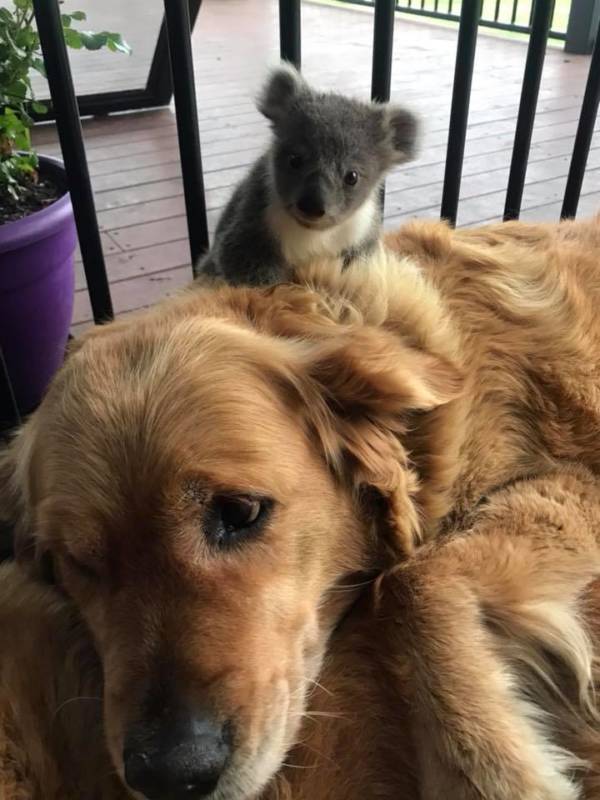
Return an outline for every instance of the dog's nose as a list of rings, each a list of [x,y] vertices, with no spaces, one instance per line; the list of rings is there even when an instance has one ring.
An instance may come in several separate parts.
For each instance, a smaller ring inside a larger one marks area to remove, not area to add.
[[[297,202],[296,205],[298,209],[305,217],[313,219],[318,219],[324,216],[325,213],[324,202],[321,196],[317,193],[307,193],[300,198]]]
[[[149,800],[195,800],[206,797],[215,790],[230,753],[227,729],[213,721],[205,718],[192,717],[185,719],[179,719],[168,725],[163,724],[149,735],[145,726],[137,726],[127,738],[123,756],[125,779],[129,787],[145,796]]]

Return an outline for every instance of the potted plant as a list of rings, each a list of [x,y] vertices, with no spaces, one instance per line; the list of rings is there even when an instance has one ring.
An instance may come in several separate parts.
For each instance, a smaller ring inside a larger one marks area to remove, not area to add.
[[[9,377],[17,407],[22,414],[29,413],[39,402],[52,376],[62,361],[71,321],[74,293],[74,252],[76,244],[76,231],[64,168],[60,160],[36,154],[31,144],[32,113],[44,113],[47,109],[35,99],[31,78],[34,71],[45,75],[39,37],[35,29],[32,0],[13,0],[13,9],[0,7],[0,367]],[[66,45],[78,49],[97,50],[101,48],[129,53],[130,49],[119,34],[107,32],[94,33],[77,29],[77,24],[87,19],[85,13],[77,11],[61,15]],[[0,396],[0,420],[9,418],[10,397]]]

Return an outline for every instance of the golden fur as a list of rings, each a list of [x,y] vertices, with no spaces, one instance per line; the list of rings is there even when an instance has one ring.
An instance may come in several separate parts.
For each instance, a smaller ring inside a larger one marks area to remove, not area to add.
[[[580,467],[568,467],[536,479],[526,479],[496,493],[472,515],[465,530],[426,545],[415,558],[388,572],[379,582],[375,602],[364,602],[334,637],[318,691],[312,699],[302,741],[286,759],[291,768],[282,771],[267,798],[302,800],[385,798],[436,800],[561,800],[600,797],[600,736],[595,698],[597,673],[594,658],[600,632],[598,615],[600,504],[598,479]]]
[[[579,467],[524,481],[496,493],[473,513],[464,532],[424,547],[415,559],[388,572],[379,580],[375,594],[367,592],[333,636],[319,680],[311,692],[300,737],[279,773],[261,795],[261,800],[363,800],[371,798],[481,800],[600,798],[600,736],[594,698],[594,643],[600,633],[597,581],[599,567],[600,493],[597,479]],[[0,569],[2,588],[2,643],[11,657],[3,657],[1,708],[16,707],[13,726],[0,725],[4,751],[0,760],[0,795],[7,800],[33,800],[88,797],[103,800],[119,800],[127,794],[112,781],[99,727],[97,704],[88,700],[100,696],[101,683],[82,630],[74,628],[72,607],[23,575],[16,565]],[[57,692],[48,676],[60,676],[62,686]],[[38,692],[52,692],[41,703]]]
[[[120,784],[103,745],[101,677],[96,655],[73,608],[52,589],[33,581],[16,564],[0,564],[0,799],[12,800],[120,800],[130,796]]]
[[[60,585],[88,624],[103,670],[106,737],[113,764],[121,775],[123,737],[159,684],[189,702],[200,703],[236,725],[236,752],[211,800],[247,800],[258,795],[284,760],[291,765],[265,790],[269,798],[362,800],[464,798],[573,800],[584,777],[587,798],[600,796],[594,773],[600,757],[593,725],[593,621],[598,554],[598,488],[592,473],[598,469],[600,324],[595,311],[600,301],[600,221],[547,226],[511,224],[458,233],[436,223],[413,223],[392,236],[371,261],[343,272],[337,263],[317,264],[298,277],[299,285],[268,289],[196,288],[130,321],[116,322],[82,338],[36,413],[0,464],[10,488],[5,493],[9,514],[18,518],[18,556],[33,567],[50,553]],[[214,552],[203,537],[203,516],[216,493],[265,495],[274,501],[273,514],[261,537],[227,554]],[[360,584],[381,573],[376,612]],[[527,477],[533,479],[503,491],[500,487]]]

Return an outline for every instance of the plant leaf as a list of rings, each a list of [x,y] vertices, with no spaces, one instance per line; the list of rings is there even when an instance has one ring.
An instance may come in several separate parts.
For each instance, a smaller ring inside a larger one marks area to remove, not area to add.
[[[32,29],[29,28],[18,31],[15,37],[15,43],[21,48],[25,49],[29,49],[34,47],[36,43],[36,35]]]
[[[31,129],[34,123],[32,115],[44,115],[48,109],[47,105],[35,99],[30,76],[34,70],[46,78],[46,72],[33,13],[34,0],[14,0],[8,2],[0,1],[0,195],[18,197],[37,172],[37,157],[31,146]],[[78,49],[98,50],[105,47],[114,52],[130,53],[131,49],[119,33],[106,31],[80,31],[73,25],[87,19],[84,11],[65,12],[60,15],[65,44],[71,48]],[[59,6],[63,10],[63,0],[58,0]]]
[[[130,45],[122,38],[121,34],[117,33],[106,33],[107,39],[107,46],[113,51],[118,51],[128,55],[130,55],[132,51]]]
[[[26,172],[33,172],[38,166],[38,161],[37,156],[32,152],[20,154],[14,157],[16,167],[20,170]]]
[[[107,42],[107,36],[104,32],[94,33],[90,31],[81,31],[79,33],[83,46],[88,50],[94,51],[102,48]]]
[[[13,143],[14,143],[14,149],[23,151],[30,150],[31,144],[30,133],[28,129],[24,126],[22,130],[18,131],[14,137]]]
[[[81,33],[72,28],[68,28],[64,30],[65,41],[68,46],[74,49],[81,49],[83,46],[82,36]]]
[[[10,32],[7,28],[4,32],[5,41],[13,51],[19,60],[19,62],[22,62],[26,63],[27,56],[27,52],[18,46]],[[21,64],[17,64],[20,66]]]
[[[40,58],[33,58],[32,61],[32,67],[39,73],[43,76],[47,77],[45,66],[43,60]]]
[[[27,81],[23,80],[18,80],[6,86],[5,92],[9,97],[21,99],[25,99],[29,88]]]

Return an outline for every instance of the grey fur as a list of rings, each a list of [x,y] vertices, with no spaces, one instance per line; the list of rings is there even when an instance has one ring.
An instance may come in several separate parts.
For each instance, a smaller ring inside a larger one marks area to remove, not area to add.
[[[199,263],[199,273],[219,276],[233,284],[267,284],[285,280],[295,264],[312,256],[339,255],[348,262],[367,253],[377,243],[381,224],[376,203],[382,181],[389,168],[414,158],[418,121],[404,108],[360,102],[336,93],[324,93],[313,90],[293,67],[284,65],[273,72],[259,97],[258,108],[271,122],[273,137],[271,145],[236,188],[219,221],[212,250]],[[352,170],[359,175],[355,186],[348,183]],[[301,211],[298,204],[312,217],[308,219]]]

